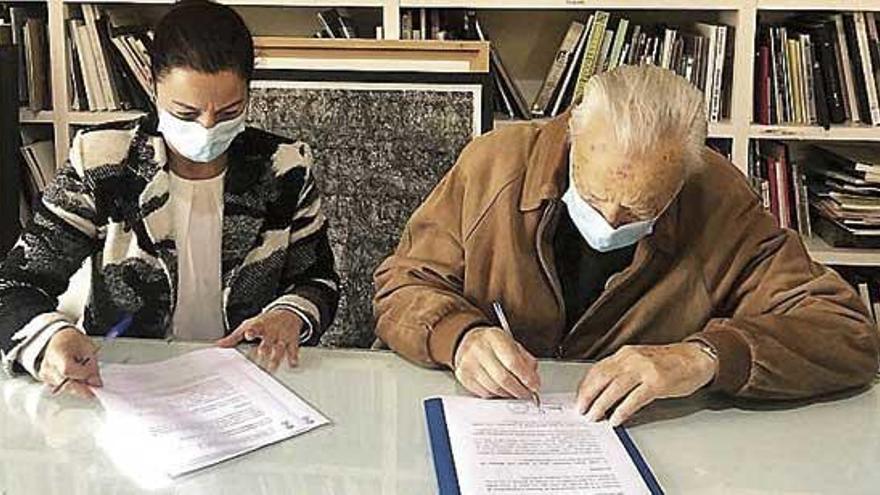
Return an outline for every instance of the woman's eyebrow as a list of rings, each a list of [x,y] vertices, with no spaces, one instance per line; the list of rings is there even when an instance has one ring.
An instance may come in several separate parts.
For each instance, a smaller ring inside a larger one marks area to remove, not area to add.
[[[176,100],[172,100],[173,103],[177,105],[193,111],[200,111],[202,110],[198,108]]]
[[[219,109],[218,112],[221,112],[232,108],[236,106],[237,106],[243,102],[243,99],[240,99]]]

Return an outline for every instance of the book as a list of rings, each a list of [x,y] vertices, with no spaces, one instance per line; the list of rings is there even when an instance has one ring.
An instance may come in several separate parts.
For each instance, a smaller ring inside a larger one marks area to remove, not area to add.
[[[875,89],[880,95],[880,35],[878,35],[878,30],[875,13],[872,11],[865,11],[864,14],[867,31],[867,38],[871,64],[873,71],[873,75],[875,83]]]
[[[606,29],[600,50],[600,54],[596,66],[596,75],[605,72],[607,68],[607,62],[609,57],[614,35],[614,31]]]
[[[26,55],[26,67],[29,108],[33,111],[50,109],[51,93],[48,76],[48,41],[46,33],[46,21],[39,17],[29,17],[25,22],[23,39]]]
[[[866,86],[867,82],[865,78],[866,73],[862,65],[863,57],[859,43],[856,26],[856,16],[852,13],[846,13],[842,15],[847,49],[850,57],[851,67],[851,71],[853,78],[853,91],[855,95],[857,104],[856,107],[860,121],[872,125],[871,106],[869,99],[869,94],[866,90]]]
[[[576,49],[585,27],[583,23],[574,20],[570,25],[560,45],[545,79],[531,107],[531,114],[538,117],[546,115],[554,93],[558,91],[566,69],[574,61],[572,56]]]
[[[809,209],[809,194],[807,188],[805,175],[798,160],[791,160],[791,174],[793,181],[794,204],[796,213],[796,222],[799,234],[804,238],[808,238],[812,237],[812,230]]]
[[[583,59],[583,53],[586,42],[593,20],[593,16],[590,16],[579,39],[570,63],[567,68],[561,84],[560,88],[555,97],[551,111],[551,115],[557,115],[564,107],[571,103],[573,97],[576,75],[579,74],[580,66]]]
[[[616,29],[607,70],[612,70],[621,64],[620,60],[624,45],[626,40],[629,20],[625,18],[621,18],[618,22]]]
[[[856,41],[863,74],[864,83],[863,90],[866,95],[868,108],[867,113],[870,118],[865,120],[873,125],[880,125],[880,95],[878,91],[871,59],[871,51],[872,51],[868,37],[864,12],[854,12],[850,14],[853,20],[855,31]]]
[[[771,100],[773,97],[771,86],[771,74],[770,47],[766,45],[758,47],[756,58],[757,69],[755,73],[756,77],[755,88],[755,100],[754,104],[756,111],[755,116],[755,120],[760,124],[768,125],[773,123],[772,116]]]
[[[21,153],[27,167],[27,176],[32,185],[34,193],[40,193],[54,180],[56,167],[55,159],[54,142],[50,140],[43,140],[34,142],[21,147]]]
[[[594,18],[586,44],[580,71],[574,93],[573,102],[576,103],[580,101],[586,83],[596,72],[597,64],[599,59],[606,28],[610,18],[610,13],[601,10],[595,12]]]
[[[88,35],[84,21],[77,19],[68,22],[70,22],[75,33],[77,47],[81,55],[79,59],[84,77],[84,81],[89,109],[93,111],[100,110],[107,110],[107,105],[100,82],[95,57],[90,55],[94,53],[91,43],[91,39]]]
[[[704,56],[705,64],[705,74],[704,83],[702,88],[704,92],[704,106],[708,119],[711,115],[713,102],[713,89],[715,85],[715,69],[717,49],[716,46],[718,42],[717,37],[717,26],[705,23],[696,23],[695,28],[697,32],[707,40],[706,52]]]
[[[115,81],[112,77],[106,55],[108,47],[104,47],[104,41],[99,33],[98,25],[99,11],[95,5],[85,3],[81,5],[86,35],[90,38],[88,44],[96,69],[97,82],[101,89],[100,94],[102,98],[102,107],[112,111],[121,109],[120,99]]]
[[[846,120],[845,99],[843,92],[834,40],[835,35],[833,22],[825,22],[813,32],[817,48],[816,54],[818,66],[821,70],[821,77],[824,82],[825,96],[821,101],[826,102],[828,109],[828,122],[839,124]]]
[[[28,101],[28,94],[27,75],[24,69],[27,63],[26,61],[24,41],[24,26],[28,16],[26,8],[21,6],[10,6],[8,10],[10,18],[12,42],[15,46],[18,57],[18,66],[20,69],[18,72],[18,80],[19,102],[25,105]]]
[[[817,124],[817,112],[815,94],[815,84],[813,68],[813,48],[811,39],[809,34],[801,34],[799,38],[800,44],[799,50],[801,55],[803,90],[806,101],[806,110],[807,122],[812,125]]]

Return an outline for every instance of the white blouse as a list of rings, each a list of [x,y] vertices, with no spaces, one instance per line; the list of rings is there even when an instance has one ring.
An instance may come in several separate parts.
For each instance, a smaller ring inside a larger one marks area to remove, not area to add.
[[[178,257],[178,291],[172,326],[174,338],[184,340],[215,340],[223,337],[226,331],[222,309],[221,257],[222,237],[224,172],[216,177],[202,180],[190,180],[170,173],[170,195]]]

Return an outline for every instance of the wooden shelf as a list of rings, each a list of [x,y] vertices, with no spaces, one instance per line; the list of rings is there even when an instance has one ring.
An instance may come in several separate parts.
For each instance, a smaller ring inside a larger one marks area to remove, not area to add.
[[[70,112],[68,121],[72,125],[90,125],[99,124],[104,122],[132,120],[143,116],[145,112],[137,111],[80,111],[78,112]]]
[[[822,239],[817,236],[810,238],[804,238],[804,242],[810,254],[815,261],[828,265],[847,266],[880,266],[880,249],[840,248],[836,248],[829,245]]]
[[[657,0],[512,0],[505,1],[492,0],[400,0],[400,8],[456,8],[479,9],[506,9],[559,10],[567,9],[586,10],[602,9],[615,10],[712,10],[733,10],[741,8],[748,2],[744,0],[721,0],[716,2],[705,0],[701,1],[673,0],[665,2]]]
[[[880,127],[854,125],[850,126],[832,126],[828,131],[818,126],[776,125],[771,126],[765,125],[751,125],[750,130],[750,137],[757,139],[807,140],[842,140],[865,141],[880,141]]]
[[[37,111],[35,112],[26,108],[21,108],[19,111],[19,121],[23,124],[52,124],[54,121],[54,113],[50,110]]]

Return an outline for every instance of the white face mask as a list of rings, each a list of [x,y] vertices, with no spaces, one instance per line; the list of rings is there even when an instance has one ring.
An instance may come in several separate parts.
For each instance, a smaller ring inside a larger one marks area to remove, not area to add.
[[[616,228],[609,224],[602,214],[585,200],[576,190],[572,167],[569,166],[569,186],[561,200],[567,205],[570,218],[582,236],[592,248],[600,252],[606,252],[630,246],[651,234],[658,218],[669,206],[677,195],[683,185],[682,183],[673,197],[656,218],[629,223]],[[570,156],[569,163],[574,163],[574,156]]]
[[[212,161],[224,153],[237,135],[245,129],[246,111],[234,119],[216,124],[208,130],[196,121],[186,121],[178,118],[163,109],[159,109],[159,122],[158,129],[163,135],[166,142],[172,146],[174,150],[186,158],[194,162],[205,163]]]
[[[561,200],[566,203],[570,217],[578,230],[591,247],[600,252],[606,252],[630,246],[652,233],[657,218],[629,223],[615,228],[606,221],[602,214],[583,199],[575,189],[573,181],[570,181],[569,187]]]

